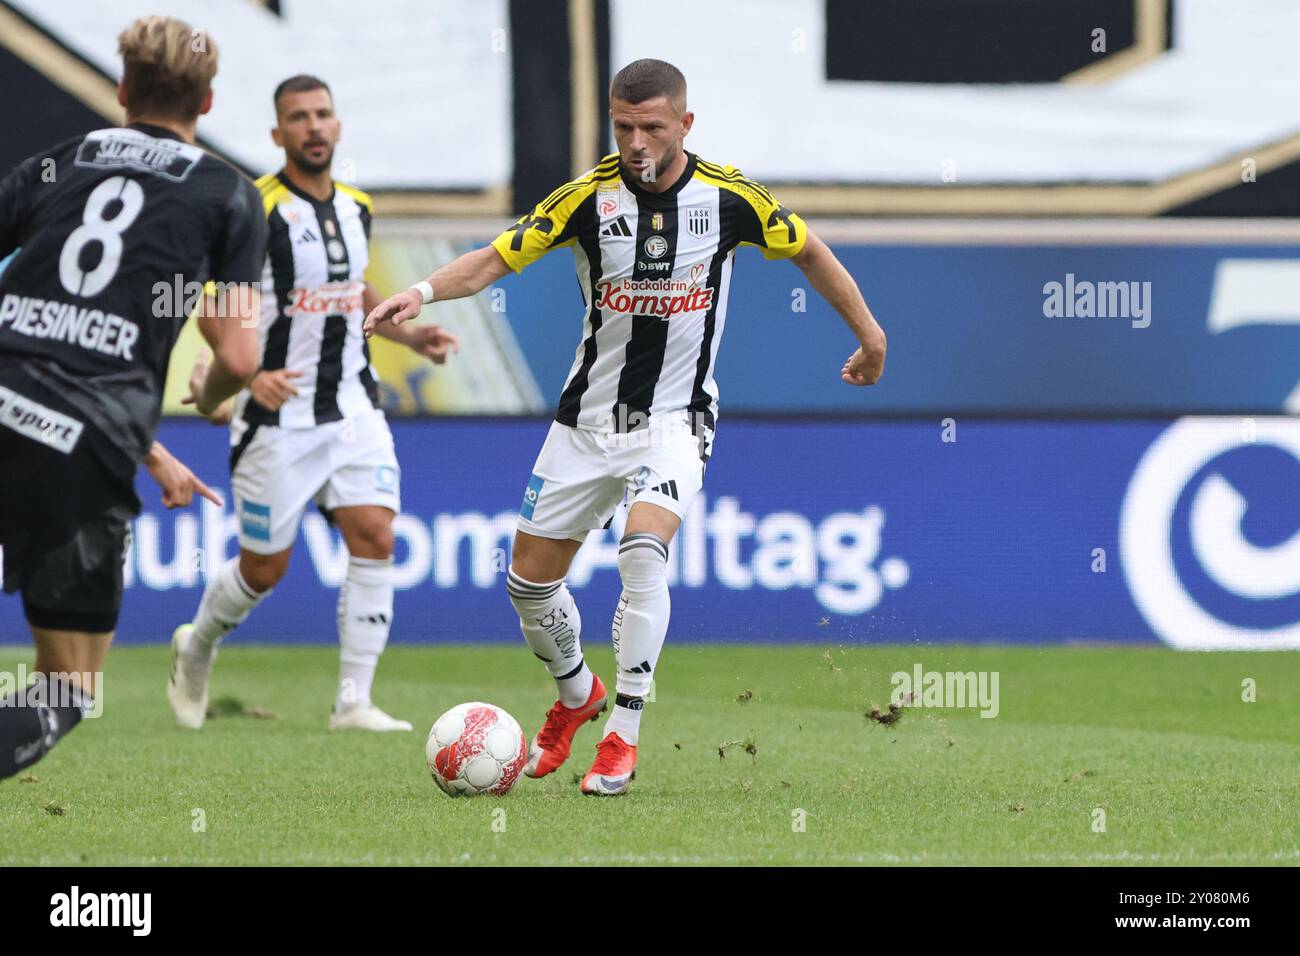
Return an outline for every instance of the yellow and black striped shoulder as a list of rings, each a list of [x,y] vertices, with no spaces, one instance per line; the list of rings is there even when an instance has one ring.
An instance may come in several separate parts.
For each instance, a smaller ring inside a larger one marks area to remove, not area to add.
[[[256,180],[255,184],[258,188],[263,202],[264,214],[269,215],[277,204],[292,196],[292,194],[276,174],[267,174]]]
[[[606,181],[617,179],[620,173],[619,166],[619,154],[615,153],[604,157],[587,175],[594,181]]]
[[[585,174],[558,187],[537,205],[547,214],[552,211],[567,199],[582,198],[600,185],[618,179],[619,175],[618,154],[613,154],[604,159]]]
[[[696,156],[696,175],[709,182],[743,190],[751,190],[768,203],[775,205],[776,201],[770,192],[760,184],[745,177],[741,171],[733,166],[712,163]]]

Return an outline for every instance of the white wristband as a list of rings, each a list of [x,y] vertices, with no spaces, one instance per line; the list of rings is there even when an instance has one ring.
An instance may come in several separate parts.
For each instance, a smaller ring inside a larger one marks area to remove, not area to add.
[[[428,304],[432,302],[434,297],[432,285],[428,282],[423,280],[411,287],[420,293],[424,304]]]

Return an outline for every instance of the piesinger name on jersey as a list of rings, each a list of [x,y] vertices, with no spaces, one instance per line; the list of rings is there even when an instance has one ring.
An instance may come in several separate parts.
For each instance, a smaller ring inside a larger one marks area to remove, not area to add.
[[[713,300],[713,289],[694,286],[681,282],[669,283],[663,280],[643,283],[635,280],[622,280],[616,283],[598,282],[596,308],[614,313],[669,317],[682,313],[706,311],[711,307]],[[646,289],[645,285],[680,287],[680,291],[657,292],[652,289]]]
[[[63,341],[116,358],[133,361],[132,346],[139,340],[139,329],[136,324],[118,315],[59,301],[7,294],[0,303],[0,330],[8,324],[13,332],[35,338]]]

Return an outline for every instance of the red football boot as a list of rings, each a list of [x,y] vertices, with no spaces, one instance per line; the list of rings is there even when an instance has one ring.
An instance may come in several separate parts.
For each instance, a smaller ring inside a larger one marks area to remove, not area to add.
[[[635,777],[636,746],[628,744],[615,732],[611,732],[597,745],[597,757],[590,770],[580,783],[583,794],[596,795],[622,795],[628,792],[630,781]]]
[[[584,722],[595,721],[607,707],[607,693],[605,687],[598,676],[593,675],[593,682],[591,692],[586,702],[577,708],[567,708],[558,700],[548,712],[544,724],[534,738],[529,748],[529,758],[523,773],[530,777],[540,778],[558,769],[569,757],[572,741],[578,729]]]

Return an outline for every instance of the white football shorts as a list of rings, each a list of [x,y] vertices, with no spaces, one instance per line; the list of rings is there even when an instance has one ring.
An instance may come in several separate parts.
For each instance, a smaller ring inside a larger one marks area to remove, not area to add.
[[[305,506],[313,501],[326,513],[341,507],[378,505],[400,513],[400,471],[389,426],[381,409],[373,409],[359,415],[307,428],[287,428],[236,421],[232,427],[232,488],[240,521],[239,540],[241,548],[260,554],[274,554],[289,548],[294,542]]]
[[[627,433],[585,430],[553,422],[526,487],[517,525],[522,532],[546,538],[583,540],[591,529],[608,527],[618,506],[626,499],[630,504],[640,501],[656,504],[683,518],[702,486],[704,472],[712,441],[712,430],[692,427],[690,414],[684,412],[653,416],[648,427]]]

